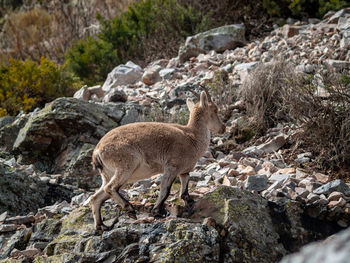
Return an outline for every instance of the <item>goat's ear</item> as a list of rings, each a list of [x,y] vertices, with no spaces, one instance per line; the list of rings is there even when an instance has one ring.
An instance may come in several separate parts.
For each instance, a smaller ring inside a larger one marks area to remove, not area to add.
[[[191,113],[193,109],[195,104],[194,103],[192,100],[192,99],[187,98],[186,103],[188,108]]]
[[[200,106],[204,108],[208,108],[208,99],[207,95],[203,90],[200,95]]]

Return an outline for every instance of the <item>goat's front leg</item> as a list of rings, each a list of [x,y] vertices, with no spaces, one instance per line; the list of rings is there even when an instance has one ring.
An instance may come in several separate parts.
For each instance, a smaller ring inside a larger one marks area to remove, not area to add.
[[[173,167],[168,167],[165,171],[165,172],[161,180],[161,183],[160,194],[151,212],[153,216],[162,216],[165,214],[164,203],[165,201],[168,197],[170,193],[171,187],[178,173],[177,174],[177,169]]]
[[[180,181],[181,182],[180,197],[184,200],[185,204],[185,208],[187,209],[191,208],[194,202],[194,201],[190,196],[188,192],[188,186],[189,180],[190,178],[189,173],[187,173],[179,175]]]

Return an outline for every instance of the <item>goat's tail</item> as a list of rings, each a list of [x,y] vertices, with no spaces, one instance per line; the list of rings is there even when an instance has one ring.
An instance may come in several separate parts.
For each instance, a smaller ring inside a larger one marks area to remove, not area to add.
[[[92,166],[95,171],[99,171],[101,173],[103,169],[103,165],[100,155],[98,151],[94,151],[92,157]]]

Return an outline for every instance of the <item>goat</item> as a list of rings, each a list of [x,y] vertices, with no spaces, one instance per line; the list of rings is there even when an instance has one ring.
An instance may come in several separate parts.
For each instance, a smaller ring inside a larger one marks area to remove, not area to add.
[[[174,180],[178,175],[181,183],[180,197],[185,201],[186,207],[192,205],[194,201],[190,197],[188,191],[189,173],[194,167],[196,163],[208,148],[210,141],[210,131],[221,134],[225,131],[225,127],[218,115],[218,108],[211,98],[206,88],[200,95],[192,91],[200,101],[195,104],[191,99],[187,99],[187,103],[190,113],[188,124],[184,125],[154,122],[139,122],[118,127],[108,132],[98,143],[93,153],[92,160],[93,168],[99,171],[102,178],[102,186],[90,199],[94,221],[95,229],[104,231],[109,228],[103,224],[100,210],[102,205],[107,199],[111,198],[124,209],[128,211],[129,216],[136,219],[136,213],[133,206],[118,192],[125,184],[147,178],[162,172],[160,194],[151,212],[155,216],[163,215],[164,203],[170,192]]]

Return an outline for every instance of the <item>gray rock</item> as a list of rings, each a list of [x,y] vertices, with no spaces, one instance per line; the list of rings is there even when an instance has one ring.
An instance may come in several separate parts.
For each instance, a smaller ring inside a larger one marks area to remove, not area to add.
[[[133,84],[141,80],[141,78],[143,73],[142,68],[130,61],[124,65],[120,65],[115,68],[109,73],[105,82],[102,87],[102,91],[108,92],[110,89],[115,88],[118,86],[124,85]]]
[[[176,71],[176,69],[174,68],[165,68],[167,69],[163,69],[159,71],[159,73],[160,77],[164,80],[168,80],[172,79],[173,76]]]
[[[141,111],[142,107],[138,105],[121,103],[113,103],[101,104],[84,101],[72,98],[59,98],[49,104],[42,110],[33,115],[19,133],[14,144],[14,149],[19,156],[21,163],[34,164],[37,169],[51,173],[65,173],[68,181],[82,187],[97,187],[100,183],[100,178],[92,171],[90,158],[93,148],[102,136],[110,130],[118,126],[120,122],[125,123],[134,121],[137,114]]]
[[[161,80],[161,77],[159,72],[162,68],[161,66],[157,65],[151,67],[146,69],[142,76],[142,82],[150,86]]]
[[[314,190],[313,193],[318,194],[323,194],[328,195],[333,192],[338,191],[336,192],[340,192],[346,195],[350,195],[350,187],[340,179],[338,179],[333,181],[332,181]]]
[[[249,72],[250,71],[256,66],[260,63],[258,62],[248,62],[250,63],[245,63],[237,64],[234,68],[235,70],[240,71],[245,70]]]
[[[104,96],[103,101],[106,102],[126,102],[128,97],[123,90],[115,88],[113,88],[108,91],[108,93]]]
[[[287,136],[283,134],[281,134],[277,136],[270,140],[269,141],[257,146],[257,149],[262,151],[265,153],[270,153],[276,151],[282,147],[287,141]]]
[[[0,149],[4,151],[8,151],[8,152],[12,151],[13,145],[21,128],[24,127],[29,117],[28,115],[22,115],[24,116],[17,117],[16,120],[11,123],[0,128]]]
[[[136,109],[132,108],[127,110],[120,124],[123,125],[130,123],[133,123],[139,121],[139,111]]]
[[[0,163],[0,213],[7,211],[9,215],[22,215],[31,212],[36,212],[38,208],[42,207],[46,205],[50,205],[59,200],[70,199],[71,195],[70,191],[61,187],[49,185],[41,181],[37,178],[28,176],[26,173],[19,170],[14,170],[11,168]]]
[[[251,175],[250,177],[249,175],[245,182],[245,186],[246,190],[251,191],[255,190],[256,191],[262,191],[266,189],[267,187],[267,182],[268,180],[266,175]]]
[[[81,89],[76,92],[75,93],[73,96],[74,98],[83,100],[87,101],[89,100],[91,95],[89,90],[88,89],[87,85],[84,85]]]
[[[337,27],[340,32],[340,33],[344,34],[346,30],[347,31],[350,31],[350,16],[348,17],[341,17],[338,21],[338,25]]]
[[[318,242],[310,244],[302,248],[300,252],[284,257],[279,263],[317,263],[321,262],[344,263],[348,263],[350,255],[350,243],[348,242],[350,238],[350,229],[347,229],[323,241]]]
[[[178,55],[181,63],[185,62],[187,60],[191,57],[196,57],[201,53],[205,53],[214,50],[218,52],[222,52],[228,49],[233,49],[244,44],[246,42],[245,37],[245,29],[244,25],[240,24],[234,25],[229,25],[213,29],[187,38],[184,45],[180,47]]]
[[[259,196],[251,194],[250,192],[227,186],[221,186],[214,191],[206,195],[195,204],[192,220],[203,220],[204,218],[211,217],[219,224],[226,226],[227,230],[227,236],[224,242],[229,248],[224,256],[226,262],[275,262],[281,258],[286,252],[279,242],[279,236],[275,231],[272,221],[269,215],[269,211],[266,200]],[[247,252],[254,248],[254,254]]]
[[[338,70],[340,70],[349,69],[350,67],[350,62],[348,61],[336,60],[332,59],[328,59],[324,62],[330,66]]]
[[[1,117],[0,120],[0,129],[6,125],[11,124],[15,119],[15,117],[11,116],[3,116],[5,117]]]

